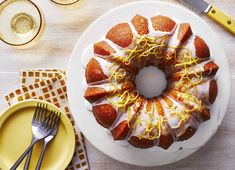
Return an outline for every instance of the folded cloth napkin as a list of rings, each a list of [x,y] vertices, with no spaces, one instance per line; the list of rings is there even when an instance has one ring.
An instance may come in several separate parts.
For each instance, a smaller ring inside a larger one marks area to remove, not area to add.
[[[11,105],[19,101],[30,99],[37,99],[44,100],[50,102],[54,104],[60,108],[66,113],[70,120],[74,128],[76,136],[76,146],[75,150],[74,155],[69,165],[66,170],[89,170],[89,165],[86,153],[85,145],[84,141],[84,137],[77,126],[70,111],[68,104],[66,84],[66,74],[64,70],[50,69],[46,70],[26,70],[20,71],[20,88],[12,92],[5,96],[5,98],[10,106]]]

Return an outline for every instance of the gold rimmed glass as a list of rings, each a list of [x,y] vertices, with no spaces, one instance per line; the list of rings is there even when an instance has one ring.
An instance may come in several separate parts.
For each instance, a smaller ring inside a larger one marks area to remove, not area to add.
[[[29,0],[4,0],[0,5],[0,39],[7,44],[12,46],[16,48],[27,48],[32,46],[38,42],[42,35],[44,31],[45,25],[45,19],[41,11],[38,6],[31,1]]]
[[[70,8],[73,8],[78,6],[82,0],[50,0],[50,1],[59,6]]]

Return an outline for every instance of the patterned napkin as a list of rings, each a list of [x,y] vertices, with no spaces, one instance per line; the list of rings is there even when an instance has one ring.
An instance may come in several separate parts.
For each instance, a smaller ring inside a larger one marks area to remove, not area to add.
[[[9,93],[5,98],[10,106],[11,105],[20,101],[28,99],[37,99],[44,100],[50,102],[54,104],[60,108],[66,113],[70,120],[74,128],[76,136],[76,146],[73,158],[66,170],[89,170],[89,165],[88,160],[86,154],[84,139],[84,137],[80,131],[75,123],[72,115],[68,106],[67,92],[66,87],[66,75],[65,70],[49,69],[47,70],[28,70],[20,71],[20,88],[14,91]]]

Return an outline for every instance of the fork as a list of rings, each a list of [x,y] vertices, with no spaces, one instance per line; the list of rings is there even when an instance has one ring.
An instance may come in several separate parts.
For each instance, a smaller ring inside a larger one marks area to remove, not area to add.
[[[60,122],[60,118],[61,114],[60,112],[56,121],[56,124],[53,129],[49,136],[48,135],[45,139],[44,137],[44,144],[43,149],[40,156],[39,160],[36,167],[36,170],[40,170],[41,165],[45,152],[45,150],[48,144],[56,135],[57,134]]]
[[[57,118],[57,114],[49,114],[52,115],[47,117],[47,105],[38,103],[33,116],[32,123],[32,135],[33,133],[32,141],[30,145],[26,150],[19,158],[15,163],[10,169],[11,170],[16,170],[17,166],[18,167],[25,157],[30,151],[34,145],[34,144],[48,136],[49,136],[54,127],[55,127]]]
[[[27,156],[27,158],[24,166],[24,170],[28,170],[29,166],[32,153],[33,149],[33,147],[29,152]],[[32,132],[33,130],[33,126],[38,124],[39,123],[35,121],[34,117],[33,116],[32,123]],[[32,135],[31,144],[32,144],[35,138],[35,136],[33,132]],[[39,102],[35,111],[36,113],[38,108],[42,106],[42,104],[41,104]],[[47,104],[45,110],[42,110],[42,112],[45,111],[47,111]],[[47,116],[45,115],[43,114],[43,116]]]
[[[37,170],[40,169],[40,168],[44,154],[47,144],[56,136],[58,129],[58,125],[59,127],[61,113],[56,112],[52,112],[49,116],[53,116],[51,115],[55,114],[59,115],[57,116],[55,122],[56,120],[56,122],[55,126],[54,126],[52,131],[51,131],[50,135],[45,138],[44,139],[44,144],[43,149],[41,154],[36,168]],[[30,164],[30,160],[32,152],[33,149],[32,148],[28,155],[27,159],[24,166],[24,170],[28,170]]]

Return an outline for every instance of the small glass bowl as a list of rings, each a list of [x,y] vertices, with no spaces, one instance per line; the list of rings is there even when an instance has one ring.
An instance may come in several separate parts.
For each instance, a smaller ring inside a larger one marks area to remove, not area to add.
[[[22,49],[30,47],[34,45],[38,42],[42,35],[44,31],[45,27],[45,18],[38,6],[35,5],[32,1],[28,0],[4,0],[0,5],[0,40],[13,47]]]

